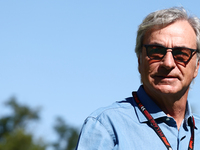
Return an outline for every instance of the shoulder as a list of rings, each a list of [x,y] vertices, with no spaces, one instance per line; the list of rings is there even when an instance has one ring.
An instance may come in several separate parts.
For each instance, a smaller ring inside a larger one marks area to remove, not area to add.
[[[99,123],[106,128],[110,128],[116,127],[120,124],[122,124],[126,122],[138,122],[137,116],[135,110],[134,105],[133,105],[129,102],[134,100],[133,99],[131,96],[130,98],[126,98],[124,101],[120,101],[116,102],[109,106],[100,108],[95,111],[90,115],[87,117],[84,123],[85,124],[91,123],[96,124],[94,123]]]
[[[87,132],[89,131],[96,132],[100,132],[105,134],[106,136],[106,131],[110,136],[116,143],[116,132],[120,132],[129,127],[127,126],[133,122],[138,122],[137,115],[136,115],[134,106],[129,102],[133,100],[132,96],[131,98],[127,98],[127,99],[123,101],[119,101],[114,103],[109,106],[100,108],[95,111],[88,116],[85,121],[83,125],[83,129],[87,130]],[[126,123],[129,122],[129,124]]]
[[[109,116],[117,116],[121,113],[125,113],[125,114],[132,110],[133,108],[132,104],[129,102],[133,100],[132,99],[134,98],[130,97],[122,101],[118,101],[108,106],[104,107],[102,107],[96,110],[87,117],[89,117],[96,118],[94,119],[101,120],[102,117]]]
[[[124,126],[123,124],[127,118],[123,116],[129,116],[130,112],[134,110],[133,106],[128,102],[133,98],[129,98],[124,101],[119,101],[114,103],[109,106],[100,108],[95,111],[86,118],[82,127],[79,140],[79,148],[82,149],[82,147],[92,149],[96,149],[97,146],[98,148],[98,144],[102,146],[102,149],[113,149],[114,145],[116,145],[118,138],[117,134],[119,134],[119,132],[123,131],[123,128],[127,129],[127,124]],[[104,148],[103,144],[104,145],[106,146]]]

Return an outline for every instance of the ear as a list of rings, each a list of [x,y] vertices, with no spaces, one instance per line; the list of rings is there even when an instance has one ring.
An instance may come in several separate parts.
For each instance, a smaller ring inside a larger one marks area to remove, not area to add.
[[[196,68],[194,74],[194,79],[198,74],[198,72],[200,64],[199,65],[200,61],[200,60],[198,60]]]
[[[141,66],[140,68],[141,62],[141,53],[138,57],[138,70],[140,74],[141,72]]]

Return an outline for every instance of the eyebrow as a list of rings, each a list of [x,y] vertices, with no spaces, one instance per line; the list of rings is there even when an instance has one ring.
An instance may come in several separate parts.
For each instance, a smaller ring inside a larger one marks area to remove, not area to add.
[[[192,49],[194,48],[190,48],[183,45],[181,46],[167,47],[157,42],[153,42],[155,43],[151,43],[148,45],[154,45],[163,47],[168,48],[185,48]]]

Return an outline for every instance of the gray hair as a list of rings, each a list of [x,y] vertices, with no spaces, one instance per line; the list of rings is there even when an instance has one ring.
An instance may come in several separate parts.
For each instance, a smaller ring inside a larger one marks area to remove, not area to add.
[[[149,14],[143,21],[139,26],[137,34],[135,51],[137,55],[138,58],[142,51],[144,37],[145,33],[154,27],[157,26],[162,28],[178,20],[187,20],[194,30],[196,34],[197,50],[197,62],[200,58],[200,19],[194,16],[190,16],[183,7],[172,7],[174,8],[165,9],[154,12]]]

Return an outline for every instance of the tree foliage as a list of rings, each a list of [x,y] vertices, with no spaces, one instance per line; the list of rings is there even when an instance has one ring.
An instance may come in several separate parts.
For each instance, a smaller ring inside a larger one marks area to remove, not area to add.
[[[39,109],[35,109],[31,108],[28,106],[19,104],[16,100],[15,98],[12,98],[6,102],[5,106],[10,108],[11,112],[11,113],[4,116],[1,116],[0,121],[0,150],[45,150],[49,147],[53,148],[55,150],[74,150],[78,139],[78,131],[77,129],[73,127],[68,125],[61,117],[58,117],[55,124],[53,128],[57,136],[57,140],[52,142],[46,143],[44,143],[42,139],[35,139],[33,133],[28,132],[27,129],[29,125],[33,122],[38,121],[40,118],[39,113]]]
[[[35,121],[39,119],[39,110],[37,109],[34,110],[28,107],[29,106],[24,106],[17,103],[15,98],[11,98],[10,100],[5,103],[5,105],[11,108],[12,113],[9,115],[5,116],[0,119],[0,137],[2,137],[6,134],[14,131],[19,128],[21,129],[25,129],[30,121]]]
[[[35,142],[32,135],[26,131],[28,125],[31,121],[35,121],[39,119],[39,110],[37,109],[34,110],[26,106],[18,104],[15,98],[11,98],[10,100],[5,103],[5,105],[11,108],[11,114],[1,117],[0,122],[0,150],[45,150],[45,144],[42,142]]]
[[[43,142],[38,141],[36,145],[33,139],[33,136],[31,134],[27,134],[23,129],[18,129],[8,134],[6,134],[3,138],[5,139],[1,141],[0,146],[0,150],[45,150],[45,146],[46,147]]]
[[[78,139],[78,130],[76,128],[72,127],[71,127],[65,123],[65,122],[61,117],[57,117],[56,120],[56,122],[54,126],[54,129],[56,133],[58,138],[56,142],[54,143],[53,144],[54,149],[57,150],[74,150]]]

